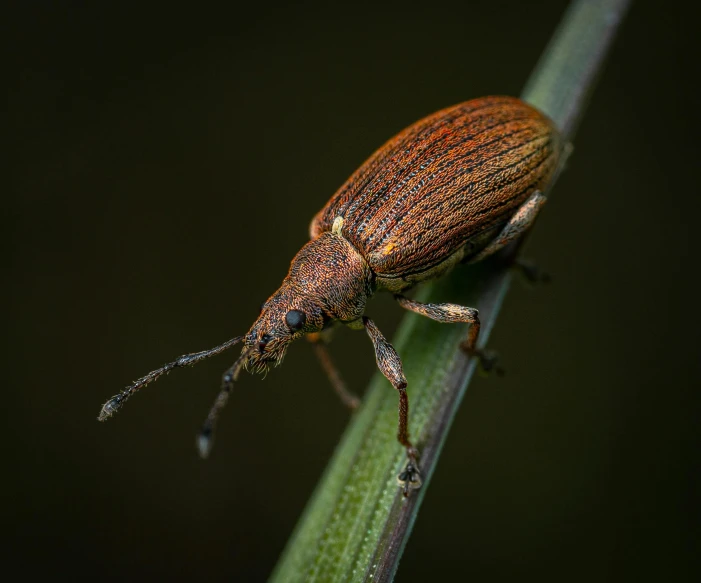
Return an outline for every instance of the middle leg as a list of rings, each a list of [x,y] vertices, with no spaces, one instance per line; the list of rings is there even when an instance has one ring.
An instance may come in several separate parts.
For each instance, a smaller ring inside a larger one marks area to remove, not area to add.
[[[480,330],[480,322],[477,309],[450,303],[421,303],[410,299],[400,294],[395,294],[395,298],[403,308],[425,316],[441,323],[465,323],[469,324],[467,336],[461,347],[467,354],[478,357],[481,367],[486,371],[496,370],[500,375],[503,371],[496,365],[496,357],[494,353],[481,350],[477,348],[477,342]]]

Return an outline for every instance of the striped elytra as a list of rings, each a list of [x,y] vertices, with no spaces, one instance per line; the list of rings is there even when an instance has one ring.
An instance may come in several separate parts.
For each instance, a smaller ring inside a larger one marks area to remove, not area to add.
[[[558,133],[551,121],[534,108],[514,97],[485,97],[468,101],[437,112],[409,126],[376,151],[345,183],[313,219],[310,229],[311,238],[331,229],[338,216],[343,218],[342,234],[360,253],[378,276],[390,278],[425,272],[453,255],[470,242],[504,224],[518,207],[534,192],[547,183],[556,169],[561,146]]]

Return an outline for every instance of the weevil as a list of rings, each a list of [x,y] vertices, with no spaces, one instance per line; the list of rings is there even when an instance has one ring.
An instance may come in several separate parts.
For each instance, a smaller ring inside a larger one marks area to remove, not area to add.
[[[196,440],[201,457],[209,456],[216,422],[242,369],[260,373],[281,362],[291,341],[305,336],[312,341],[323,366],[340,397],[351,409],[360,401],[345,388],[323,343],[330,327],[342,323],[352,329],[365,329],[374,345],[377,366],[399,394],[398,442],[407,450],[407,465],[397,478],[405,494],[421,485],[419,453],[409,436],[407,383],[399,355],[365,312],[367,301],[378,290],[392,293],[401,307],[441,322],[470,324],[462,346],[470,356],[485,357],[476,344],[480,328],[478,310],[450,303],[418,303],[403,294],[418,283],[441,276],[460,263],[475,263],[498,251],[528,230],[546,200],[543,191],[558,167],[564,145],[555,126],[545,115],[517,98],[497,96],[474,99],[437,112],[409,126],[381,147],[343,184],[310,223],[310,239],[296,255],[279,289],[261,307],[261,313],[247,333],[209,350],[184,355],[134,382],[104,404],[98,418],[103,421],[115,414],[135,392],[174,368],[189,366],[243,342],[242,354],[223,376],[221,388]]]

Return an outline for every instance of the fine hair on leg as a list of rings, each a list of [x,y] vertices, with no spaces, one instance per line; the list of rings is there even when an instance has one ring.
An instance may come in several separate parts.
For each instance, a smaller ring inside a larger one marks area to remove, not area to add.
[[[499,375],[503,375],[503,369],[497,365],[497,359],[496,354],[478,349],[477,344],[481,326],[477,309],[462,306],[450,303],[421,303],[396,293],[395,298],[401,307],[442,323],[468,323],[469,327],[466,338],[460,345],[464,352],[479,359],[479,363],[484,371],[495,370]]]
[[[407,381],[403,371],[401,360],[393,346],[387,341],[374,323],[368,317],[363,317],[363,323],[369,336],[373,342],[378,368],[398,392],[399,396],[397,439],[406,450],[408,461],[403,470],[398,477],[399,484],[402,488],[404,496],[408,496],[411,490],[419,488],[422,482],[418,465],[419,452],[410,440],[408,424],[409,412],[409,402],[406,390]]]

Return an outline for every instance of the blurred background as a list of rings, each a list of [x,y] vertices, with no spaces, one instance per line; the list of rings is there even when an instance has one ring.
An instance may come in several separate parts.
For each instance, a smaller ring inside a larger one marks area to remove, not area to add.
[[[373,150],[402,128],[437,109],[484,94],[518,94],[563,12],[566,2],[435,2],[411,9],[406,5],[320,5],[160,8],[112,2],[15,2],[2,23],[7,49],[9,163],[3,190],[6,250],[5,451],[3,544],[28,577],[60,574],[100,580],[265,581],[349,419],[305,343],[292,346],[284,364],[264,378],[244,375],[221,421],[215,451],[206,463],[197,458],[193,440],[235,352],[175,373],[144,390],[114,419],[103,425],[95,420],[101,404],[130,381],[182,353],[208,348],[245,331],[286,273],[291,258],[306,240],[309,219]],[[513,286],[490,342],[509,371],[505,378],[479,378],[469,387],[401,564],[397,581],[504,580],[575,581],[692,580],[699,551],[699,392],[701,376],[698,299],[699,129],[697,25],[672,7],[638,1],[624,24],[575,141],[575,152],[524,251],[553,275],[553,284],[535,289]],[[366,335],[341,330],[331,349],[350,386],[361,392],[376,368]],[[377,297],[367,311],[390,337],[402,313],[389,298]]]

